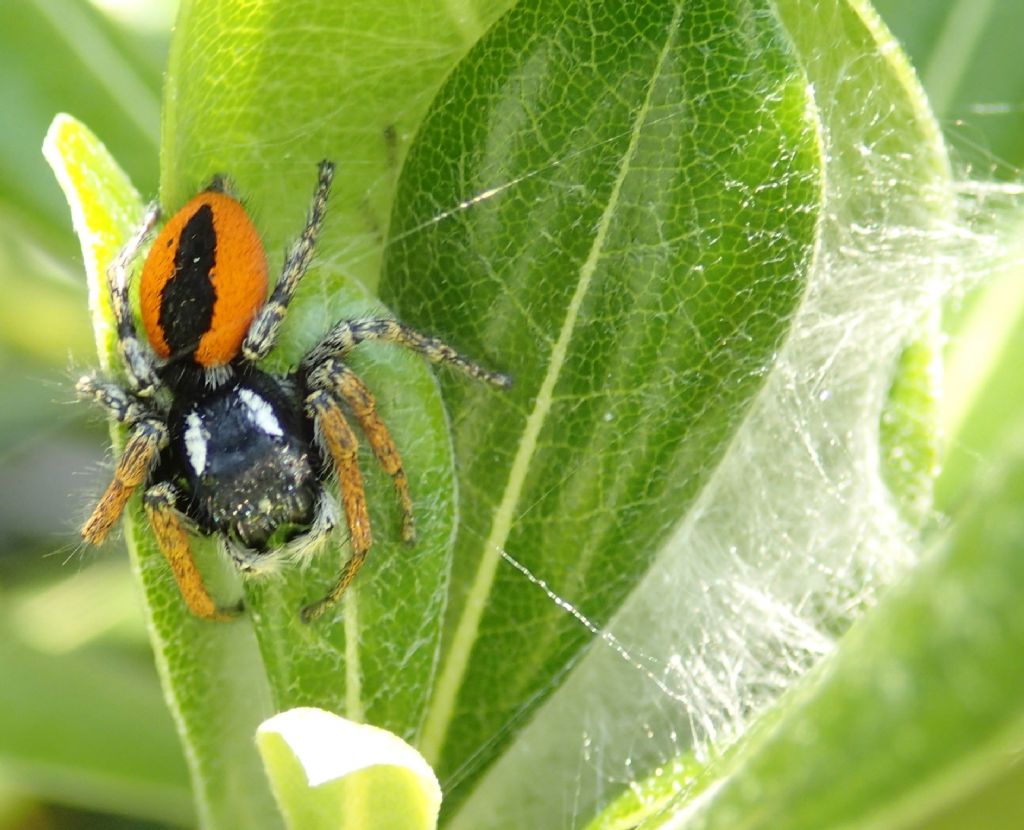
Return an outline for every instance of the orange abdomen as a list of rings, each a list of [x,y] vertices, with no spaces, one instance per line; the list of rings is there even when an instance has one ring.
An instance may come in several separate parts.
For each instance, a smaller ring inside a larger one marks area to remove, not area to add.
[[[267,297],[267,263],[262,241],[240,202],[222,193],[209,190],[193,198],[169,220],[155,240],[146,259],[140,282],[140,303],[144,328],[155,353],[163,359],[189,359],[206,368],[224,365],[237,357],[251,321]]]

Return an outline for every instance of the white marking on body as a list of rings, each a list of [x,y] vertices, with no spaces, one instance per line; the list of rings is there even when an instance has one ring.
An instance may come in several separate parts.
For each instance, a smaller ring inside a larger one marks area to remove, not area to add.
[[[197,412],[191,411],[186,418],[185,444],[189,462],[197,474],[201,475],[205,469],[207,454],[207,442],[210,434],[204,429],[202,420]]]
[[[248,411],[250,421],[266,434],[278,437],[283,436],[283,431],[269,403],[254,392],[248,389],[240,389],[239,396]]]
[[[230,365],[222,365],[207,367],[204,372],[204,379],[208,388],[215,389],[223,385],[234,376],[234,371]]]

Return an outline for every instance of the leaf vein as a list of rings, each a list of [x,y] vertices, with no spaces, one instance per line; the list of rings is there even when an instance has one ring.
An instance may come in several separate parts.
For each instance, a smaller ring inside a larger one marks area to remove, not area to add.
[[[630,133],[630,139],[595,232],[591,248],[581,266],[577,285],[569,304],[545,374],[526,422],[501,500],[492,520],[491,530],[483,546],[478,566],[439,676],[424,725],[421,751],[431,764],[437,760],[456,707],[457,697],[479,633],[480,625],[513,522],[532,459],[540,444],[540,433],[556,399],[554,391],[566,361],[569,345],[576,327],[582,305],[604,251],[606,240],[616,212],[622,187],[630,171],[642,131],[651,110],[652,96],[662,72],[680,22],[682,5],[678,3],[642,104],[638,109]]]

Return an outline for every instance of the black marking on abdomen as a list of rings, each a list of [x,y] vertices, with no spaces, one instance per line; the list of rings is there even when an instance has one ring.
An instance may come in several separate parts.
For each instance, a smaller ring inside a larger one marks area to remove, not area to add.
[[[194,353],[202,336],[210,329],[216,297],[216,293],[211,277],[216,261],[217,239],[213,221],[213,211],[210,205],[202,204],[188,220],[181,231],[176,252],[174,273],[162,289],[159,322],[171,354],[171,359]]]

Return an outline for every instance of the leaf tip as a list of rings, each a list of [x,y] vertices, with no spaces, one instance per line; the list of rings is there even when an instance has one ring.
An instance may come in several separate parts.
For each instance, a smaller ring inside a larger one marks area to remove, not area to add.
[[[257,729],[257,742],[279,804],[293,826],[298,826],[312,815],[344,815],[348,821],[356,813],[355,826],[373,828],[380,826],[436,827],[441,800],[440,785],[434,772],[420,753],[395,734],[374,726],[354,722],[319,708],[301,707],[283,712],[268,719]],[[401,817],[403,824],[392,824],[396,817]]]

